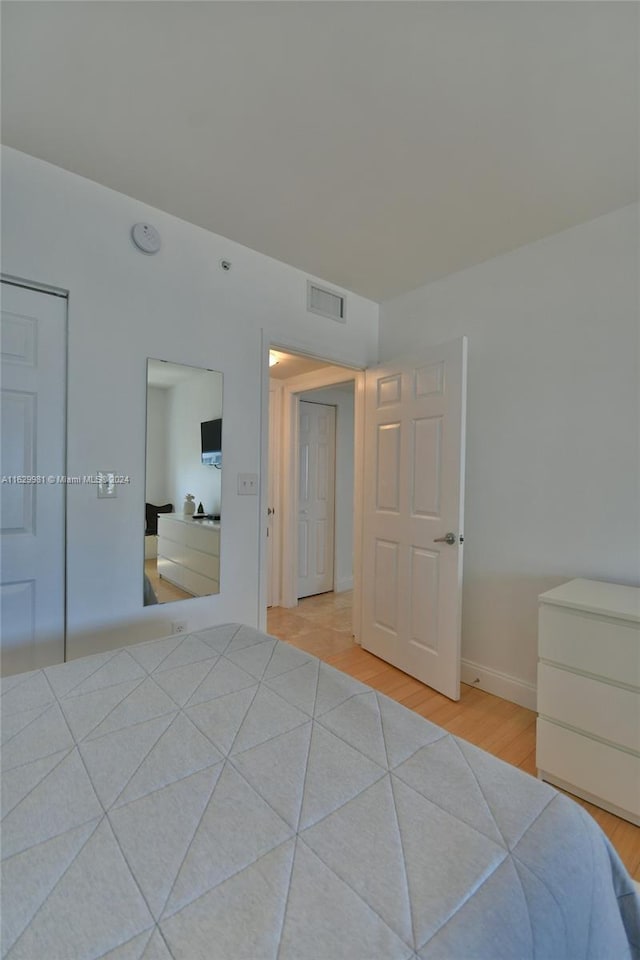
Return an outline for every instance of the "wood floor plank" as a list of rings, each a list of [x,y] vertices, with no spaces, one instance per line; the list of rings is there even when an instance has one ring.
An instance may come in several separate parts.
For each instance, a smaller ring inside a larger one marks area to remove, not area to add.
[[[535,746],[520,764],[518,764],[519,768],[533,776],[537,776],[536,757]]]
[[[511,741],[507,746],[496,752],[496,756],[505,761],[515,766],[519,766],[535,747],[536,739],[536,735],[535,722],[532,722],[525,730]]]
[[[537,772],[535,761],[535,712],[465,684],[461,684],[461,700],[454,702],[364,650],[354,642],[350,626],[351,594],[346,592],[306,598],[294,609],[272,608],[268,611],[268,629],[271,634],[289,642],[396,700],[418,714],[534,776]],[[640,881],[640,828],[578,798],[572,797],[593,817],[610,840],[633,877]]]

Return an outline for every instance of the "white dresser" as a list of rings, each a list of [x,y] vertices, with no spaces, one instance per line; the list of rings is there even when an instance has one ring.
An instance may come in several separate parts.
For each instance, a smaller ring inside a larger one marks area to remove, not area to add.
[[[540,595],[539,600],[539,633],[537,751],[538,776],[636,824],[640,824],[640,588],[581,579],[577,579]]]
[[[157,568],[159,576],[169,581],[195,596],[203,596],[219,593],[220,523],[207,520],[198,520],[179,514],[164,514],[158,516],[158,545]]]

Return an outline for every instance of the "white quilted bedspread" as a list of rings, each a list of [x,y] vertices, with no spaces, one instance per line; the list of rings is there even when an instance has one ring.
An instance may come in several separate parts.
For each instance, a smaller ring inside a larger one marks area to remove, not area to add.
[[[501,762],[295,648],[244,626],[224,625],[194,634],[136,645],[2,681],[2,955],[13,960],[345,960],[580,958],[607,960],[638,955],[638,904],[631,882],[600,830],[581,808],[546,785]]]

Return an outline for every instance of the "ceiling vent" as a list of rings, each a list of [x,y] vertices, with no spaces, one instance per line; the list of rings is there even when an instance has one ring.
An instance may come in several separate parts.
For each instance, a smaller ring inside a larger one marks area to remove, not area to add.
[[[328,289],[321,287],[310,281],[307,281],[307,309],[311,312],[328,318],[341,323],[346,323],[346,298]]]

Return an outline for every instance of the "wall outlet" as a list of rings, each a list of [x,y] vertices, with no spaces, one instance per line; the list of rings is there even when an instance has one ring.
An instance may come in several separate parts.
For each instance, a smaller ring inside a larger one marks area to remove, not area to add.
[[[238,474],[238,495],[257,495],[258,491],[258,474]]]
[[[178,620],[171,623],[171,633],[176,634],[185,633],[187,630],[187,620]]]

